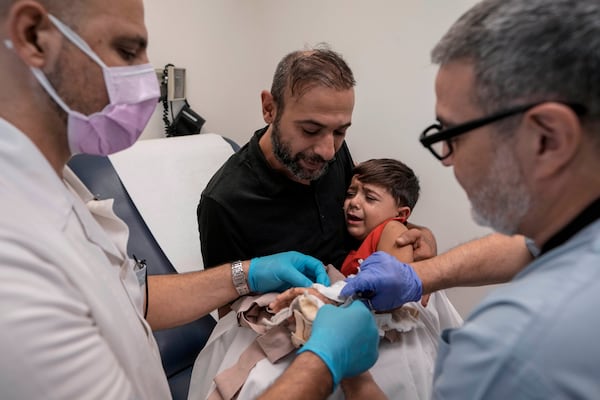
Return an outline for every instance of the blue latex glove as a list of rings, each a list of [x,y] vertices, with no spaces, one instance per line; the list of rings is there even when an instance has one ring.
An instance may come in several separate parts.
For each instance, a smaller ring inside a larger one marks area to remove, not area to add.
[[[314,282],[329,286],[330,281],[324,266],[322,262],[314,258],[295,251],[291,251],[263,257],[257,257],[250,260],[248,276],[248,281],[249,287],[252,292],[258,292],[262,293],[275,291],[280,292],[293,287],[310,287]]]
[[[355,376],[369,369],[377,361],[378,353],[379,336],[373,315],[360,301],[355,301],[346,307],[337,307],[330,305],[325,305],[320,308],[313,323],[310,338],[299,350],[298,354],[306,351],[310,351],[317,355],[328,367],[332,375],[335,388],[343,378]]]
[[[345,279],[347,283],[341,292],[341,296],[348,297],[355,294],[366,299],[365,302],[376,311],[387,311],[399,307],[405,303],[420,300],[422,295],[422,282],[410,265],[401,262],[394,257],[382,251],[377,251],[363,261],[360,267],[360,271],[356,276]]]

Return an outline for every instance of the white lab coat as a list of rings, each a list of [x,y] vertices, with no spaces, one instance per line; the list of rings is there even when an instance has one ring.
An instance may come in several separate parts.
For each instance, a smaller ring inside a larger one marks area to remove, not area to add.
[[[0,355],[0,379],[1,397],[8,399],[170,399],[169,388],[162,369],[159,351],[150,329],[142,314],[143,297],[131,261],[126,257],[125,249],[128,232],[125,224],[112,213],[110,200],[96,201],[68,168],[63,181],[57,176],[43,156],[28,138],[13,126],[0,118],[0,241]]]

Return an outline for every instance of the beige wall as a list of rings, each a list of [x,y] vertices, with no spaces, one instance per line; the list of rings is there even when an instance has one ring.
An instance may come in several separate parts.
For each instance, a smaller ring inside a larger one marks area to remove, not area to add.
[[[395,157],[407,162],[419,175],[422,186],[422,195],[411,221],[430,227],[437,237],[440,252],[488,232],[472,223],[466,197],[454,178],[451,169],[443,168],[417,141],[418,134],[434,120],[434,101],[433,82],[436,69],[429,63],[429,51],[444,32],[476,0],[176,0],[172,1],[146,0],[146,20],[150,36],[149,55],[155,67],[161,68],[168,62],[187,69],[187,92],[191,107],[207,120],[202,132],[214,132],[229,136],[241,144],[245,143],[253,131],[263,125],[260,109],[260,90],[269,88],[275,64],[289,51],[327,41],[335,51],[342,53],[355,73],[357,99],[353,121],[347,140],[356,161],[377,157]],[[459,288],[451,291],[450,296],[464,316],[488,289],[471,289]],[[142,137],[151,138],[163,135],[159,109]]]

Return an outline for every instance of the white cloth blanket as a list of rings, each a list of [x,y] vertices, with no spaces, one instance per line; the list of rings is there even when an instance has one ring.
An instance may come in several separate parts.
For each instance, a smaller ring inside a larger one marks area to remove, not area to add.
[[[436,357],[439,337],[442,330],[457,327],[463,323],[461,318],[448,299],[443,291],[432,294],[428,306],[423,308],[419,303],[410,303],[411,307],[418,309],[419,313],[418,318],[420,322],[406,332],[401,333],[401,340],[391,343],[383,338],[380,343],[379,357],[374,367],[370,370],[375,380],[389,398],[428,399],[430,395],[434,365]],[[254,340],[257,335],[253,330],[239,326],[234,311],[230,313],[218,322],[206,345],[197,358],[192,372],[188,400],[204,400],[211,394],[215,387],[213,379],[217,374],[235,364],[242,353]],[[275,381],[293,360],[296,352],[292,353],[273,365],[267,358],[259,361],[250,373],[237,398],[239,400],[254,399]],[[339,387],[328,399],[344,399],[343,393]],[[385,320],[385,316],[378,316],[378,322]]]

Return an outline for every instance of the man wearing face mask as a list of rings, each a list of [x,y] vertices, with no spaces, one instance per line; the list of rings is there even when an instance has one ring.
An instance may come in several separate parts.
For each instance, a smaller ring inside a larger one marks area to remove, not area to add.
[[[74,153],[105,155],[127,148],[136,141],[153,112],[159,93],[154,71],[146,56],[147,35],[143,20],[143,6],[140,0],[67,1],[61,0],[0,0],[0,70],[6,79],[0,98],[0,241],[0,397],[10,399],[53,398],[59,399],[112,398],[164,399],[171,397],[151,329],[167,328],[192,321],[250,291],[260,292],[281,290],[291,286],[309,286],[312,282],[329,283],[320,261],[296,252],[277,254],[196,273],[148,277],[148,300],[137,282],[144,282],[145,270],[138,270],[126,254],[127,226],[112,213],[112,200],[96,200],[65,164]],[[377,334],[373,318],[360,302],[335,313],[319,312],[314,330],[327,332],[331,324],[348,325],[345,342],[319,333],[307,343],[307,350],[298,357],[298,364],[309,362],[326,376],[324,388],[307,388],[327,392],[341,378],[363,372],[374,363],[377,352]]]

